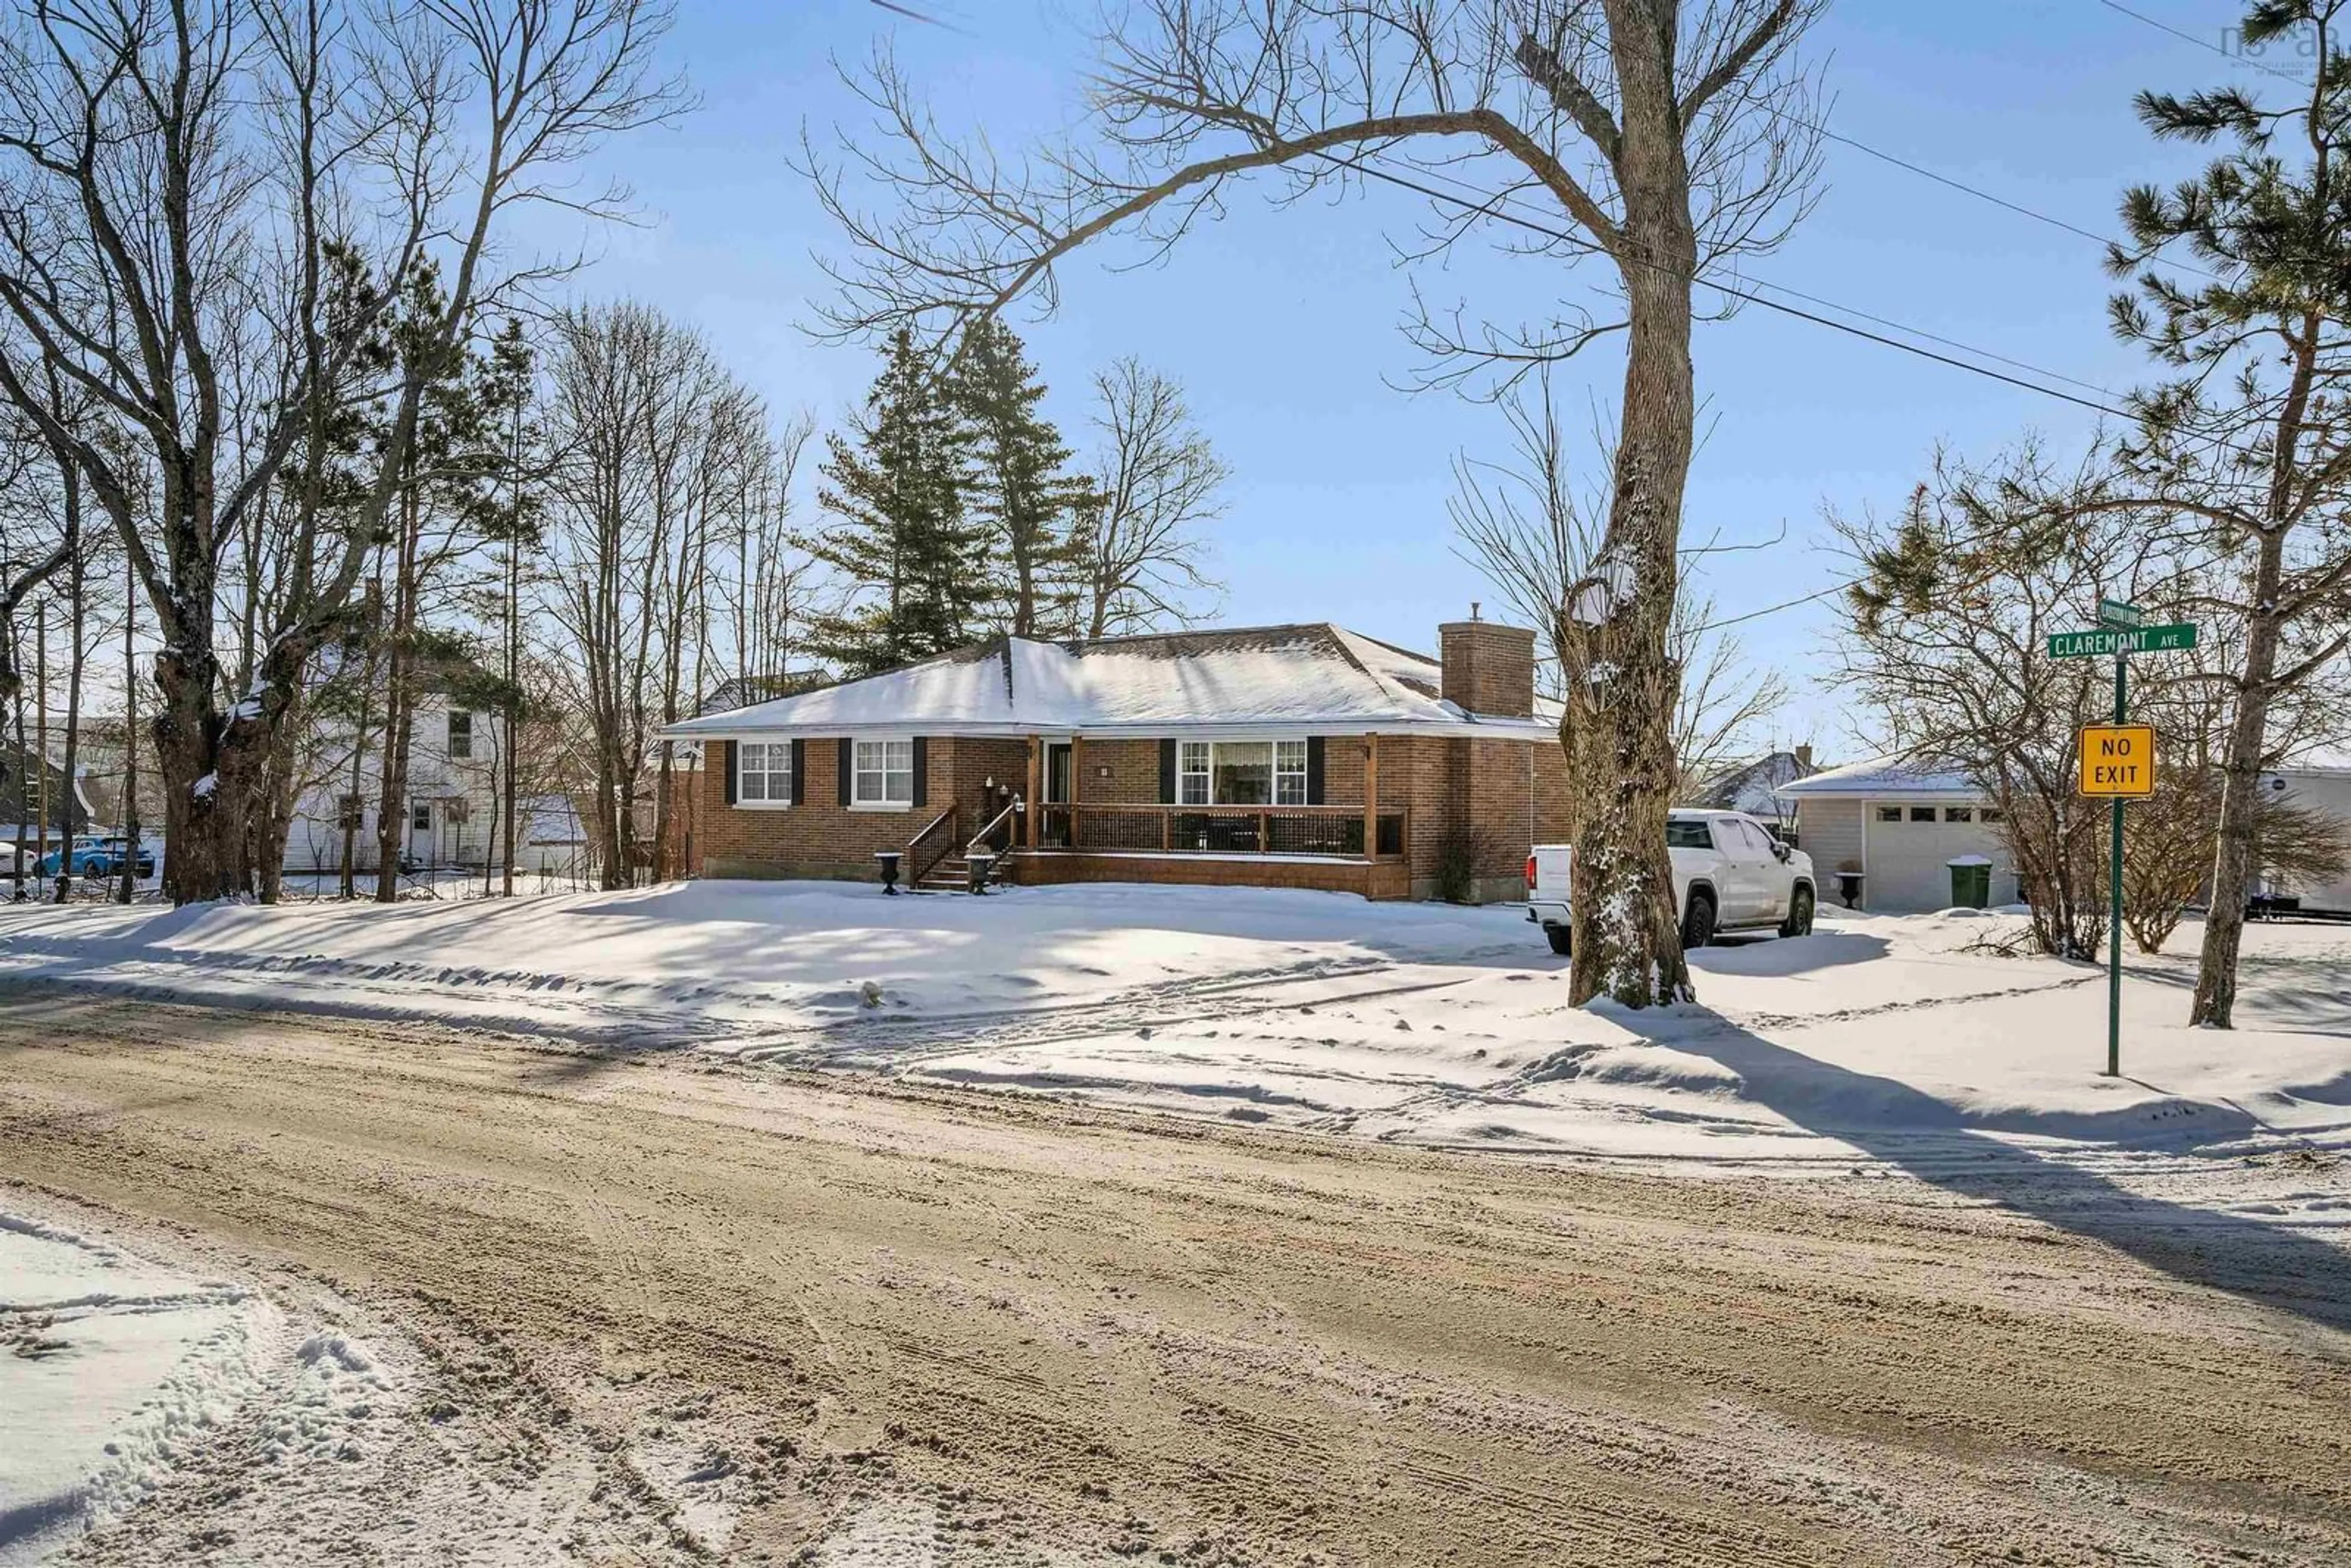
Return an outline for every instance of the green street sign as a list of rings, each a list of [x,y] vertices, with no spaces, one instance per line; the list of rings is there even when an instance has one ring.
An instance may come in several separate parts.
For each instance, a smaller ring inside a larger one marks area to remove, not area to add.
[[[2193,622],[2138,627],[2132,630],[2113,628],[2051,634],[2047,640],[2047,655],[2060,660],[2183,650],[2197,646],[2198,628]]]
[[[2099,622],[2102,627],[2136,630],[2144,626],[2144,614],[2138,607],[2123,601],[2102,599],[2099,605]]]

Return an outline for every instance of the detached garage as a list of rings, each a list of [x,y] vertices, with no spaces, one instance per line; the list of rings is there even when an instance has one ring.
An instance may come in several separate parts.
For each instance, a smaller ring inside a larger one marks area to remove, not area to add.
[[[1859,875],[1855,907],[1873,913],[1923,913],[1980,901],[1994,906],[2019,902],[2018,878],[2001,833],[2000,814],[1982,790],[1959,774],[1920,763],[1884,758],[1819,772],[1781,787],[1777,794],[1794,808],[1800,845],[1812,858],[1826,900],[1843,903],[1842,887]]]

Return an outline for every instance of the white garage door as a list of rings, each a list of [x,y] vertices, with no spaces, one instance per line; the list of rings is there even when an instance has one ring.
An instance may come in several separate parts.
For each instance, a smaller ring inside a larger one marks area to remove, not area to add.
[[[2011,860],[1993,828],[1981,823],[1976,808],[1962,808],[1969,820],[1951,821],[1952,808],[1938,803],[1873,801],[1866,810],[1866,875],[1863,900],[1868,911],[1878,913],[1918,913],[1943,909],[1952,904],[1950,859],[1979,854],[1992,862],[1991,902],[1996,904],[2014,902],[2018,894]],[[1898,820],[1886,821],[1888,812],[1898,813]]]

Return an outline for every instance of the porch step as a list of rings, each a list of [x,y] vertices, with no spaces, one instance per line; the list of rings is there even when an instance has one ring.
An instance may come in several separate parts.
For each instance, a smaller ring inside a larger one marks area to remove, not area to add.
[[[969,893],[969,867],[967,856],[956,855],[941,861],[911,885],[915,890],[926,892]],[[990,886],[1000,885],[1005,880],[1008,865],[1006,858],[1000,857],[991,873]]]

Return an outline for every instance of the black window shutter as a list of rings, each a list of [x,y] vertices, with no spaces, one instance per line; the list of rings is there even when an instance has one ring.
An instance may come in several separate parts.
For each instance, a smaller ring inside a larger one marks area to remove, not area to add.
[[[1159,773],[1159,794],[1161,804],[1177,804],[1177,741],[1172,737],[1160,741]]]
[[[1306,743],[1306,802],[1316,807],[1325,804],[1325,738],[1319,736],[1308,737]]]
[[[912,741],[912,803],[917,807],[926,806],[927,738],[917,735]]]
[[[805,760],[805,739],[794,738],[790,743],[790,804],[797,805],[803,803],[806,798],[805,782],[806,765]]]
[[[837,803],[846,808],[852,801],[852,739],[844,736],[837,741]]]
[[[731,806],[737,803],[737,742],[730,739],[721,742],[721,761],[725,774],[725,801]]]

